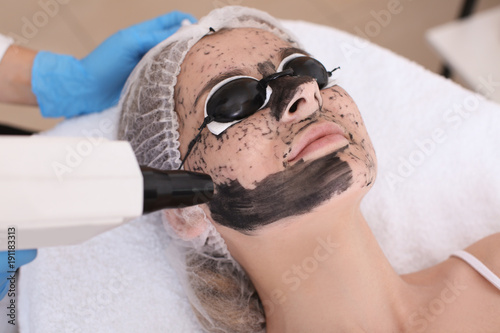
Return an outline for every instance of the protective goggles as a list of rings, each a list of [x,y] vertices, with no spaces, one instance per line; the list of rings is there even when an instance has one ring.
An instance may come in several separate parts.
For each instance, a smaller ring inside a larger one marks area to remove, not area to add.
[[[280,77],[287,76],[308,76],[314,78],[317,82],[319,89],[323,89],[328,87],[334,85],[334,81],[330,79],[333,73],[338,67],[328,72],[323,65],[317,60],[303,54],[296,53],[284,58],[277,69],[277,72],[266,77],[260,80],[249,76],[234,76],[221,81],[212,88],[206,99],[204,109],[204,120],[202,124],[199,128],[199,132],[189,145],[188,150],[182,162],[180,169],[194,146],[199,139],[202,131],[206,126],[214,135],[219,135],[233,125],[254,114],[258,111],[265,108],[272,94],[272,89],[269,85],[270,82]]]

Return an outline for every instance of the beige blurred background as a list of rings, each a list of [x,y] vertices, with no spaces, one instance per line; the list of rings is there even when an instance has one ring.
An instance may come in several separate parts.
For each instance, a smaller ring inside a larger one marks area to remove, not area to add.
[[[330,26],[353,33],[360,29],[364,30],[367,24],[374,20],[373,13],[387,8],[391,0],[311,0],[303,1],[237,0],[171,1],[149,0],[59,0],[62,4],[58,6],[57,11],[46,23],[25,40],[26,46],[36,49],[41,49],[83,57],[108,36],[117,30],[175,9],[189,12],[199,18],[215,8],[226,5],[243,5],[267,11],[276,17],[284,19],[302,20]],[[441,62],[425,41],[424,34],[427,29],[455,19],[459,14],[463,0],[401,0],[402,13],[392,16],[389,24],[381,29],[380,33],[369,40],[408,58],[437,73],[441,72]],[[0,14],[0,33],[5,34],[13,33],[22,36],[22,30],[26,20],[33,22],[33,16],[43,10],[40,3],[52,2],[55,0],[4,0]],[[11,125],[37,131],[51,128],[62,119],[45,119],[40,116],[37,108],[0,104],[0,123]],[[500,0],[478,0],[475,12],[479,12],[500,4]]]

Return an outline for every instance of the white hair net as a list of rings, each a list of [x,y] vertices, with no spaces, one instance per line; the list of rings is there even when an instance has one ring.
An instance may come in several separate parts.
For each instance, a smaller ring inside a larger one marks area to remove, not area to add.
[[[123,91],[120,102],[121,117],[117,136],[130,142],[140,164],[162,170],[177,169],[181,163],[179,148],[178,118],[175,111],[174,90],[183,60],[193,45],[210,32],[210,28],[216,31],[223,28],[258,28],[271,32],[296,47],[300,47],[295,38],[281,26],[279,22],[268,14],[258,10],[236,6],[229,6],[214,10],[196,24],[184,26],[176,33],[155,47],[142,59],[129,78]],[[169,212],[175,214],[174,218],[183,221],[185,230],[201,230],[195,238],[173,226],[172,221],[164,220],[164,224],[172,239],[171,260],[186,288],[187,294],[198,318],[205,329],[210,332],[265,332],[265,321],[262,306],[254,287],[240,266],[232,259],[222,238],[199,205]]]

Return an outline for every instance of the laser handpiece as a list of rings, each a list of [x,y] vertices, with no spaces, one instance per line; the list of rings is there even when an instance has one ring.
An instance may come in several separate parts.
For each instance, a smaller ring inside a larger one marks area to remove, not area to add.
[[[16,249],[24,249],[73,244],[81,242],[146,213],[166,208],[183,207],[207,202],[213,196],[214,188],[211,178],[207,175],[184,171],[161,171],[139,166],[129,142],[86,138],[70,138],[35,136],[28,137],[12,136],[0,136],[0,155],[2,159],[0,166],[0,251],[6,250],[9,230],[15,230]]]
[[[214,185],[210,176],[206,174],[177,170],[162,171],[142,166],[140,166],[144,181],[144,197],[143,212],[146,213],[168,208],[180,208],[200,204],[207,202],[212,198],[214,190]]]

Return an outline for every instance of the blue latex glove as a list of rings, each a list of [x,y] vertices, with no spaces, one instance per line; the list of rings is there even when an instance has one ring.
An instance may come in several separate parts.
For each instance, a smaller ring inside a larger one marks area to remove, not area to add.
[[[182,21],[186,19],[192,22],[197,22],[193,16],[176,11],[130,27],[120,31],[111,36],[86,57],[80,60],[68,55],[61,55],[43,51],[38,53],[34,61],[32,72],[32,91],[36,96],[43,117],[72,117],[78,115],[101,111],[116,104],[124,84],[130,73],[143,56],[153,47],[177,31]]]
[[[9,258],[8,251],[0,251],[0,300],[4,298],[10,288],[10,282],[9,278],[15,274],[13,273],[9,273],[10,271],[15,272],[19,267],[28,263],[34,260],[37,254],[37,250],[16,250],[14,255]],[[15,295],[11,295],[12,297]]]

